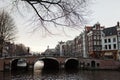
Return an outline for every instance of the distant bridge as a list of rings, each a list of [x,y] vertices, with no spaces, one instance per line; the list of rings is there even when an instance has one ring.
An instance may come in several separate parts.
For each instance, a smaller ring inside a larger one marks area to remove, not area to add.
[[[120,62],[112,60],[107,60],[91,59],[89,58],[85,59],[87,58],[73,57],[52,57],[46,56],[48,57],[42,56],[27,56],[23,57],[18,57],[2,58],[0,60],[0,71],[9,70],[13,70],[17,68],[17,64],[18,60],[23,59],[24,59],[27,65],[27,67],[25,68],[29,69],[33,69],[34,67],[34,65],[37,61],[42,60],[44,63],[44,69],[50,68],[51,69],[65,68],[69,69],[68,68],[72,69],[75,68],[89,69],[87,68],[103,69],[115,69],[119,67],[120,67],[120,63],[119,65]]]

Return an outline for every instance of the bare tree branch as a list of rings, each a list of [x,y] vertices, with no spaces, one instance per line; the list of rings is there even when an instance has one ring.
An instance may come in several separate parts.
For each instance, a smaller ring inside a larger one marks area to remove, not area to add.
[[[77,26],[77,27],[81,27],[82,24],[86,23],[85,17],[87,13],[87,9],[85,8],[89,5],[87,4],[89,0],[14,0],[13,3],[16,4],[17,8],[22,7],[20,6],[24,6],[22,5],[23,4],[19,5],[20,2],[27,3],[31,8],[31,10],[32,8],[39,19],[40,20],[35,22],[41,23],[40,24],[41,26],[39,27],[43,27],[47,32],[51,33],[51,30],[50,32],[48,27],[50,27],[45,25],[47,24],[51,24],[55,26],[55,27],[60,26],[72,27],[73,28]]]

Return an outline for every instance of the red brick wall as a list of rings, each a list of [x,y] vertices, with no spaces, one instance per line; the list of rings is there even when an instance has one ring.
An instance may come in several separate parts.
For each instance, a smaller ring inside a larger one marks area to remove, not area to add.
[[[4,62],[1,58],[0,60],[0,71],[3,71],[4,69]]]

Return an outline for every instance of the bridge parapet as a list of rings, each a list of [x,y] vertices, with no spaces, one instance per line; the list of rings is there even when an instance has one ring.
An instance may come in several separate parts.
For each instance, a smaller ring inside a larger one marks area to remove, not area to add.
[[[7,65],[8,68],[8,65],[11,70],[10,66],[11,68],[12,61],[19,59],[17,60],[22,59],[26,59],[27,64],[33,68],[34,65],[36,61],[43,59],[52,59],[56,60],[59,64],[63,66],[66,62],[68,59],[79,59],[76,57],[61,57],[55,56],[57,57],[47,56],[49,57],[43,56],[26,56],[22,57],[24,56],[20,57],[19,56],[15,57],[3,58],[0,60],[0,66],[1,64],[0,69],[0,71],[4,70]]]
[[[54,57],[48,56],[50,57],[42,56],[27,56],[23,57],[18,57],[4,58],[0,58],[0,71],[3,71],[4,69],[9,67],[10,68],[9,71],[11,68],[11,66],[12,60],[17,59],[22,59],[22,58],[26,59],[27,64],[28,64],[32,69],[36,61],[44,59],[51,59],[55,60],[59,63],[61,67],[65,67],[64,66],[67,61],[67,60],[71,59],[78,60],[79,64],[80,67],[91,68],[91,67],[103,69],[104,68],[109,68],[109,69],[114,67],[118,68],[116,67],[120,67],[120,63],[120,62],[115,61],[113,60],[109,60],[95,59],[87,58],[73,57]],[[119,66],[115,66],[118,65],[119,65]]]

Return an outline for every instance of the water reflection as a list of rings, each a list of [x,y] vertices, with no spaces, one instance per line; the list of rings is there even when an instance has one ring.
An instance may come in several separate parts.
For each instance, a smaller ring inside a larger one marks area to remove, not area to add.
[[[120,80],[120,72],[118,71],[86,71],[80,70],[76,71],[72,71],[58,70],[57,72],[55,71],[45,71],[38,70],[34,71],[35,72],[31,71],[27,72],[29,71],[23,71],[11,72],[13,73],[9,72],[0,72],[0,78],[1,78],[0,80]]]
[[[40,80],[42,75],[41,72],[43,71],[39,70],[35,70],[37,71],[34,71],[34,79],[36,80]]]
[[[40,60],[38,61],[34,64],[34,70],[42,70],[44,66],[44,62]]]

